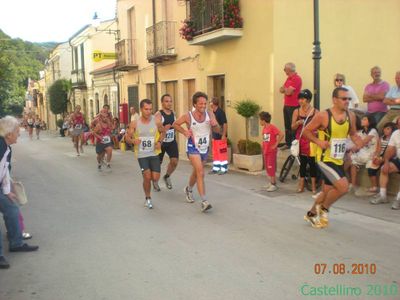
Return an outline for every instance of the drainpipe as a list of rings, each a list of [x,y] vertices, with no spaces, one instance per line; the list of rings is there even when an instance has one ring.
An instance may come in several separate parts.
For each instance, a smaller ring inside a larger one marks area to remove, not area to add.
[[[155,0],[152,0],[152,7],[153,27],[153,51],[155,57],[156,55],[157,46],[156,27],[156,5]],[[157,63],[158,62],[154,61],[154,89],[155,103],[154,108],[158,108],[158,104],[157,106],[158,100],[158,70]]]
[[[115,68],[116,68],[114,65],[113,70],[113,80],[114,82],[117,86],[117,106],[118,117],[119,119],[119,114],[120,98],[120,86],[119,82],[116,77],[116,72]]]

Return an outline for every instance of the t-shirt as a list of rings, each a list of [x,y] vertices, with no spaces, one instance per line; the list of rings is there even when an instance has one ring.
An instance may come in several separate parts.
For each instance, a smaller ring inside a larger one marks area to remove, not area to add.
[[[284,105],[287,106],[292,106],[296,107],[299,106],[298,99],[298,95],[301,90],[302,84],[302,80],[300,76],[296,73],[294,73],[285,80],[284,87],[287,88],[291,86],[291,87],[295,88],[295,89],[292,95],[285,95],[284,98]]]
[[[400,87],[396,86],[392,86],[385,96],[386,98],[395,99],[400,98]],[[397,105],[390,105],[390,108],[393,109],[400,109],[400,104],[395,104]]]
[[[215,116],[218,123],[221,127],[225,124],[227,123],[226,115],[224,111],[220,108],[218,107],[214,113]],[[222,135],[218,133],[212,132],[212,138],[218,140],[220,140],[222,136]]]
[[[365,93],[372,94],[382,93],[386,94],[390,88],[390,85],[385,81],[381,81],[381,82],[374,84],[376,83],[371,83],[366,86],[364,90]],[[375,101],[371,102],[368,102],[368,111],[369,113],[380,112],[386,112],[387,110],[387,105],[382,102],[384,101]]]
[[[400,130],[397,130],[393,132],[389,141],[388,147],[389,146],[394,146],[396,149],[396,157],[399,158],[400,158]]]
[[[276,149],[278,148],[272,149],[271,148],[272,145],[276,144],[277,140],[277,137],[279,133],[279,129],[274,125],[272,124],[268,124],[263,127],[262,135],[263,133],[263,153],[272,153],[278,150]]]
[[[348,89],[349,97],[353,98],[352,99],[349,103],[349,108],[355,108],[355,104],[359,104],[359,99],[357,95],[352,87],[347,85],[343,85],[344,88]]]

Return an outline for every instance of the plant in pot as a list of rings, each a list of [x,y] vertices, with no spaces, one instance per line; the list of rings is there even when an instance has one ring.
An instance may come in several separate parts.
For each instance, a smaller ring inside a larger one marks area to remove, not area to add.
[[[258,171],[262,170],[263,166],[263,161],[261,153],[261,147],[260,143],[249,140],[249,119],[257,115],[261,108],[257,103],[249,99],[248,99],[237,102],[234,107],[237,113],[245,118],[245,132],[246,138],[245,140],[241,139],[238,143],[238,149],[239,153],[233,154],[233,162],[236,167],[249,170],[250,171]]]

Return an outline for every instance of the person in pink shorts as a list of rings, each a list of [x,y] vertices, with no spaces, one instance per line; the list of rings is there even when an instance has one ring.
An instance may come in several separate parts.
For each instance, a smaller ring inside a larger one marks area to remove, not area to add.
[[[275,175],[276,171],[277,151],[277,147],[281,140],[283,139],[284,135],[275,125],[271,124],[271,115],[267,112],[262,111],[259,115],[260,121],[260,125],[263,126],[262,135],[263,133],[263,155],[265,168],[270,180],[270,184],[268,185],[266,191],[271,192],[275,191],[278,189],[276,185],[276,177]]]

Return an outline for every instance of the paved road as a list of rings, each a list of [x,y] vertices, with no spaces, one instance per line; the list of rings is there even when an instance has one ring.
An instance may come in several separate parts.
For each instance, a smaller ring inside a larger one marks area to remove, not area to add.
[[[14,176],[23,181],[27,189],[30,202],[22,209],[28,229],[35,237],[29,243],[41,245],[38,253],[5,253],[12,268],[0,271],[0,300],[38,299],[42,300],[143,299],[394,299],[400,299],[400,291],[394,289],[399,283],[400,213],[390,210],[390,205],[370,206],[365,199],[345,198],[331,211],[331,226],[324,230],[313,229],[303,221],[303,215],[312,202],[309,194],[297,195],[294,184],[282,185],[278,193],[269,194],[260,188],[264,183],[266,177],[232,173],[223,176],[207,175],[206,180],[209,199],[215,209],[205,214],[200,212],[200,203],[189,204],[184,201],[183,189],[190,173],[190,165],[182,160],[173,178],[174,189],[169,191],[161,184],[162,192],[153,195],[155,208],[151,211],[144,208],[139,168],[131,152],[115,152],[112,173],[97,172],[93,146],[86,146],[84,155],[76,157],[69,139],[48,135],[39,140],[29,141],[23,131],[19,142],[14,148]],[[363,264],[370,274],[352,275],[352,264]],[[341,293],[330,297],[312,296],[313,287],[320,287],[319,293]],[[4,237],[4,224],[0,224],[4,243],[8,247]],[[357,295],[360,291],[359,297],[349,297],[344,293]],[[341,276],[332,273],[345,272]]]

